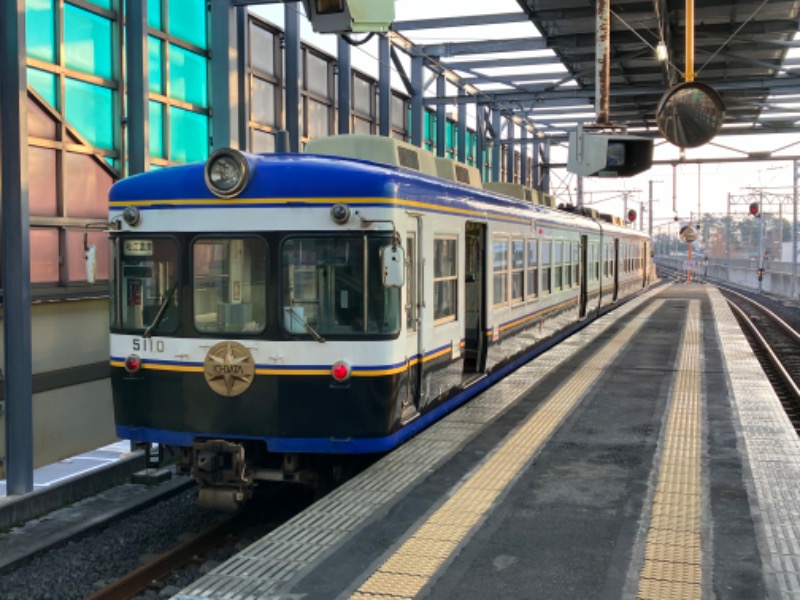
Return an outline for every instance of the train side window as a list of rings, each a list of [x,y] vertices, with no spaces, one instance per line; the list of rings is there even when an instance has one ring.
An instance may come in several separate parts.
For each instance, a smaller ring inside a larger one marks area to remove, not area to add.
[[[524,295],[524,273],[525,261],[524,240],[513,240],[511,244],[511,299],[513,303],[517,303],[522,302]]]
[[[598,279],[600,274],[600,270],[598,248],[598,243],[591,243],[589,247],[589,269],[588,267],[589,279],[590,281],[594,281]]]
[[[457,313],[457,286],[458,270],[457,237],[435,237],[434,243],[434,320],[436,324],[455,320]]]
[[[528,299],[535,299],[538,295],[538,285],[539,281],[538,276],[538,239],[527,240],[527,284],[526,295]]]
[[[503,238],[495,238],[493,242],[493,304],[496,306],[508,303],[508,288],[509,264],[508,257],[509,243],[507,239]]]
[[[543,241],[541,245],[541,294],[550,294],[552,291],[552,241]]]
[[[406,239],[406,276],[405,299],[406,321],[406,327],[409,332],[415,332],[417,329],[417,267],[416,236],[414,233],[408,233]]]
[[[553,286],[556,291],[563,289],[563,272],[564,250],[562,241],[555,241],[553,244],[553,277],[554,281]]]
[[[193,245],[193,315],[195,328],[202,333],[259,333],[264,330],[267,311],[266,302],[266,243],[260,238],[206,238],[196,240]]]
[[[572,245],[572,258],[573,280],[573,286],[580,286],[580,271],[579,267],[580,263],[580,243],[574,242]]]

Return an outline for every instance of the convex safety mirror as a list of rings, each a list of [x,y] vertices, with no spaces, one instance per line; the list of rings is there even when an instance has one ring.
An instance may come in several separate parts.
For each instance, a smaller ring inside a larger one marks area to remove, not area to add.
[[[402,287],[404,284],[405,270],[405,260],[404,249],[398,245],[388,245],[381,248],[380,252],[382,263],[382,282],[385,287]]]

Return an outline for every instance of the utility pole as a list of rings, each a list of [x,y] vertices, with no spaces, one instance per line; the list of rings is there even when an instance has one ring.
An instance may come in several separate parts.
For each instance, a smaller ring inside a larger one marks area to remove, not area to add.
[[[649,184],[649,197],[648,206],[649,216],[648,223],[649,221],[648,230],[649,236],[652,241],[653,231],[653,185],[654,181],[650,179]]]

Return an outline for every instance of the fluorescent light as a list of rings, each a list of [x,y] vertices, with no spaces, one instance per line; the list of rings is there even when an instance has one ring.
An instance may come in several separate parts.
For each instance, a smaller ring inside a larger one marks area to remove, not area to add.
[[[668,53],[666,45],[663,40],[659,41],[656,47],[656,54],[658,59],[663,62],[667,61],[668,57]]]

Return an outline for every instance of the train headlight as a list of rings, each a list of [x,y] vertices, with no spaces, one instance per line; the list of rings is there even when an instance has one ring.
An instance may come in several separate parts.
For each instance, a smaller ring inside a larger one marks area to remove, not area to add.
[[[229,198],[238,195],[245,187],[249,178],[249,167],[243,155],[235,150],[226,148],[215,151],[207,162],[205,169],[205,181],[211,192],[220,197]]]
[[[139,356],[135,354],[132,354],[126,357],[124,365],[127,372],[130,373],[135,373],[139,371],[141,367],[141,360]]]
[[[341,383],[346,381],[350,378],[351,374],[351,368],[349,363],[345,361],[337,361],[332,365],[331,370],[331,375],[336,382]]]
[[[342,225],[346,224],[349,220],[351,215],[351,211],[348,205],[340,203],[336,203],[331,209],[330,214],[333,221],[337,224]]]

